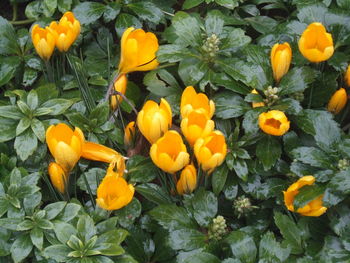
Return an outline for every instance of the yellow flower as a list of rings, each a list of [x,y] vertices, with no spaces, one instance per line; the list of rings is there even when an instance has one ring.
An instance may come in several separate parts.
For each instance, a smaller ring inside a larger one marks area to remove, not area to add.
[[[110,148],[103,145],[92,142],[86,142],[83,144],[82,151],[82,157],[90,160],[103,162],[108,163],[110,163],[116,158],[122,157],[121,154],[114,150]]]
[[[66,185],[68,181],[68,178],[69,174],[68,174],[63,170],[61,166],[54,162],[49,163],[48,171],[50,178],[50,179],[53,185],[59,192],[64,193]]]
[[[69,11],[64,14],[60,20],[59,23],[60,26],[67,27],[71,29],[73,33],[73,39],[72,43],[77,39],[80,33],[81,28],[80,23],[75,17],[73,13]]]
[[[350,64],[347,68],[345,75],[345,81],[347,86],[350,87]]]
[[[270,56],[274,79],[278,82],[279,82],[282,77],[288,72],[290,66],[292,55],[292,51],[290,46],[289,43],[285,42],[286,43],[280,44],[276,43],[272,48]]]
[[[137,119],[137,125],[143,135],[151,144],[156,142],[172,125],[172,113],[171,108],[167,101],[162,98],[159,105],[155,102],[150,100],[145,103],[142,109],[138,114]]]
[[[183,134],[191,146],[193,146],[195,142],[198,138],[204,137],[210,134],[214,129],[215,124],[213,120],[210,120],[204,112],[191,111],[181,122],[181,129]]]
[[[141,29],[135,29],[132,27],[130,27],[124,31],[121,40],[121,54],[119,66],[119,74],[126,74],[135,71],[146,71],[155,69],[159,64],[156,58],[156,53],[159,47],[158,40],[155,34],[148,32],[147,33]]]
[[[332,35],[329,33],[327,33],[325,28],[321,23],[315,22],[310,24],[302,34],[301,38],[300,38],[298,43],[301,54],[310,61],[316,63],[324,61],[328,59],[333,55],[334,49]]]
[[[55,46],[55,40],[54,36],[50,30],[46,27],[45,29],[40,27],[38,24],[35,24],[32,29],[31,34],[32,41],[36,51],[40,57],[44,60],[49,60],[54,50]]]
[[[347,102],[347,93],[345,89],[343,88],[341,88],[335,92],[332,96],[328,104],[327,110],[335,114],[338,114],[345,106]]]
[[[129,122],[125,128],[124,133],[124,144],[129,145],[131,145],[135,136],[135,122],[133,121],[131,122]]]
[[[215,130],[207,136],[203,138],[199,138],[194,145],[194,152],[199,165],[201,166],[203,170],[210,174],[216,167],[221,165],[226,157],[227,151],[227,147],[223,133],[217,130]]]
[[[106,175],[98,187],[97,192],[97,196],[96,203],[102,208],[106,210],[116,210],[121,208],[129,204],[132,200],[134,193],[135,189],[134,189],[133,185],[127,183],[123,177],[117,175],[111,171],[107,171]]]
[[[285,204],[288,210],[294,212],[294,206],[293,204],[295,196],[299,193],[299,189],[306,185],[310,185],[314,184],[315,180],[316,179],[312,176],[304,176],[290,186],[287,190],[288,191],[283,191]],[[323,206],[323,202],[322,201],[323,195],[321,195],[316,198],[303,207],[298,209],[296,212],[302,214],[300,215],[309,216],[313,216],[317,217],[321,215],[326,212],[327,208]]]
[[[177,190],[177,191],[180,195],[192,193],[195,188],[196,188],[197,180],[197,174],[195,166],[192,164],[188,165],[181,171],[180,179],[179,179],[176,186]]]
[[[124,96],[125,94],[128,80],[127,79],[126,74],[121,74],[123,75],[120,75],[116,81],[115,80],[114,87],[115,91],[122,93]],[[118,95],[115,95],[111,96],[111,106],[114,111],[121,102],[122,102],[123,98],[122,96]],[[117,101],[118,99],[118,103]]]
[[[284,134],[288,131],[290,127],[290,123],[287,118],[283,111],[275,110],[273,110],[259,114],[259,125],[260,127],[265,133],[276,136],[280,136]]]
[[[203,93],[199,93],[197,94],[195,90],[192,86],[188,86],[182,93],[180,109],[182,118],[184,118],[193,110],[207,114],[208,118],[211,119],[215,111],[215,105],[213,101],[208,99],[208,97]]]
[[[253,102],[252,105],[253,108],[261,107],[265,106],[265,103],[263,102]],[[257,89],[254,89],[250,92],[253,94],[260,94],[255,90]]]
[[[46,141],[48,146],[51,153],[55,159],[56,163],[68,174],[73,168],[80,158],[82,153],[82,150],[84,142],[84,136],[81,130],[76,127],[74,132],[70,127],[63,123],[61,123],[56,125],[52,125],[47,129],[46,134]]]
[[[172,130],[165,133],[164,136],[158,139],[157,142],[152,145],[150,151],[150,155],[153,162],[160,168],[164,171],[170,173],[174,173],[180,170],[189,163],[189,155],[187,151],[186,147],[179,133]]]
[[[75,39],[75,36],[73,31],[70,27],[66,26],[63,26],[55,21],[53,21],[48,28],[53,35],[55,39],[55,44],[59,51],[62,52],[67,52],[70,47],[73,43]]]

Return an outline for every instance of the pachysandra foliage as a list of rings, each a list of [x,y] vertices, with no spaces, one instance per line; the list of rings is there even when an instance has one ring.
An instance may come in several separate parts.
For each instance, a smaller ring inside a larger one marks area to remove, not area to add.
[[[14,0],[8,2],[0,13],[0,262],[134,263],[139,262],[179,263],[308,262],[348,262],[350,258],[349,239],[350,151],[348,90],[350,86],[350,3],[344,0],[315,1],[196,0],[175,1],[147,0],[100,1],[94,0]]]

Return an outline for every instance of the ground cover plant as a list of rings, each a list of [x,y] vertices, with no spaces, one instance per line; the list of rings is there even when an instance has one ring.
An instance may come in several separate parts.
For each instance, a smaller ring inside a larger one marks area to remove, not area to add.
[[[95,0],[11,0],[1,2],[0,17],[0,262],[165,263],[350,262],[350,151],[348,90],[350,86],[350,0]]]

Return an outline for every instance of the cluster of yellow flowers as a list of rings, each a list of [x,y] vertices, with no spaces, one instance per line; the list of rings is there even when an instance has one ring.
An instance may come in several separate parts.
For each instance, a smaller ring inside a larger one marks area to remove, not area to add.
[[[97,197],[96,201],[99,206],[107,210],[113,210],[118,209],[128,204],[132,200],[134,193],[134,187],[126,182],[123,176],[125,169],[125,160],[123,156],[114,150],[103,145],[91,142],[85,140],[83,132],[76,126],[74,132],[67,124],[62,123],[55,125],[51,125],[46,132],[46,141],[49,149],[55,160],[49,164],[48,170],[50,177],[52,183],[57,190],[62,193],[66,191],[70,173],[80,158],[82,157],[87,159],[109,163],[106,175],[100,184],[97,190]]]
[[[318,63],[328,59],[334,54],[334,49],[332,35],[326,32],[325,27],[320,23],[316,22],[309,25],[303,33],[298,43],[299,49],[302,55],[311,62]],[[276,43],[272,48],[270,56],[274,79],[277,84],[288,71],[291,63],[292,55],[292,50],[289,44],[286,42],[282,44]],[[277,110],[273,110],[259,114],[259,126],[265,133],[276,136],[280,136],[286,133],[290,127],[290,123],[284,112]],[[346,104],[347,100],[347,91],[343,88],[341,88],[334,93],[329,102],[327,110],[336,114],[342,110]],[[345,78],[346,84],[350,87],[350,66],[346,70]],[[253,108],[265,106],[264,102],[252,103]],[[258,93],[254,88],[251,93],[258,94]]]
[[[32,41],[36,51],[43,60],[49,60],[56,46],[60,52],[67,52],[70,47],[78,37],[80,33],[80,23],[74,16],[73,12],[66,12],[62,17],[59,22],[53,21],[48,27],[42,28],[37,24],[34,25],[31,31],[31,35]]]
[[[150,154],[152,160],[159,168],[168,173],[174,174],[183,169],[177,182],[177,190],[179,194],[190,193],[196,188],[197,182],[197,172],[193,163],[190,164],[190,156],[180,134],[175,130],[169,130],[172,125],[172,111],[170,106],[166,100],[162,98],[159,104],[150,100],[146,102],[137,117],[137,125],[140,131],[147,140],[151,143]],[[209,175],[217,166],[221,165],[226,156],[227,148],[224,135],[219,131],[214,129],[215,124],[211,119],[215,110],[214,102],[207,97],[204,93],[197,93],[193,87],[189,86],[184,91],[181,98],[181,129],[184,136],[194,151],[199,166]],[[125,140],[127,143],[131,140],[130,136],[134,133],[134,122],[127,124]]]

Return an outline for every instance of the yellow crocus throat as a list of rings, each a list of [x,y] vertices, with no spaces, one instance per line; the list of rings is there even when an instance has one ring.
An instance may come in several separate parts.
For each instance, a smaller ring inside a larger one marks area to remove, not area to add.
[[[179,133],[175,131],[171,130],[166,132],[163,137],[159,138],[151,147],[150,151],[150,155],[153,162],[161,169],[166,172],[170,173],[174,173],[180,170],[189,163],[189,155],[187,151],[186,147]]]
[[[130,72],[137,71],[146,71],[151,70],[156,68],[159,64],[156,58],[156,53],[159,47],[158,40],[155,34],[150,32],[146,32],[141,29],[134,29],[133,27],[129,27],[123,34],[121,40],[121,54],[120,61],[118,69],[120,74],[126,74]]]
[[[312,176],[304,176],[290,186],[289,187],[286,191],[283,191],[284,197],[284,202],[288,210],[293,212],[295,211],[294,206],[294,201],[295,197],[299,192],[299,191],[303,186],[308,185],[313,185],[316,179]],[[302,214],[300,215],[308,216],[312,216],[317,217],[321,215],[326,212],[327,208],[323,206],[323,202],[322,201],[323,195],[321,195],[316,198],[303,207],[298,209],[296,212]]]
[[[40,27],[38,24],[35,24],[32,29],[31,31],[31,35],[32,41],[36,51],[40,57],[44,60],[49,60],[54,50],[55,46],[55,38],[51,31],[46,27],[45,29]]]
[[[327,60],[332,56],[334,52],[333,39],[331,34],[326,32],[325,27],[321,23],[315,22],[308,26],[302,34],[300,38],[298,43],[299,49],[303,56],[311,62],[318,63]]]
[[[284,112],[277,110],[273,110],[259,114],[259,126],[265,133],[276,136],[280,136],[284,134],[288,131],[290,127],[290,123]]]

